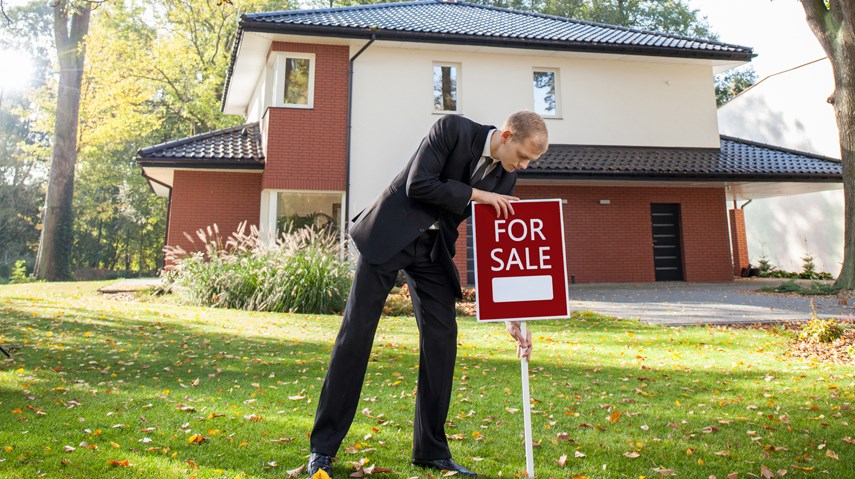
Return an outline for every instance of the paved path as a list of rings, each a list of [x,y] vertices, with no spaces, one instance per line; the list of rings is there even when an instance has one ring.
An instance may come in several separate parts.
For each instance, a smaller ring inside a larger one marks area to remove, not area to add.
[[[763,286],[776,286],[785,280],[752,279],[723,283],[630,283],[580,284],[570,285],[570,305],[572,310],[586,310],[627,319],[638,319],[645,323],[668,325],[764,323],[811,319],[810,297],[803,296],[793,297],[779,295],[755,294],[750,293]],[[821,317],[855,318],[855,299],[848,305],[841,305],[838,297],[814,297],[817,314]]]

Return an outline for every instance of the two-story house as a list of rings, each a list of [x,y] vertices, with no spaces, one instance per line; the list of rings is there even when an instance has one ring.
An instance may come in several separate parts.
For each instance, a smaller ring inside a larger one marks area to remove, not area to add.
[[[380,192],[403,167],[432,123],[442,115],[463,115],[483,123],[500,123],[509,113],[523,108],[544,116],[550,131],[550,148],[541,160],[520,174],[516,192],[521,198],[563,198],[569,274],[575,282],[683,280],[688,281],[727,281],[748,262],[741,209],[727,210],[728,202],[753,198],[803,182],[841,182],[840,165],[820,157],[719,136],[713,82],[714,74],[748,62],[754,54],[746,47],[447,0],[426,1],[244,15],[241,19],[223,96],[223,112],[244,115],[247,124],[141,149],[138,160],[155,193],[169,197],[167,244],[190,247],[183,234],[216,223],[224,233],[246,219],[271,236],[284,222],[333,224],[345,238],[346,224]],[[459,270],[467,272],[467,235],[462,234],[456,250]]]

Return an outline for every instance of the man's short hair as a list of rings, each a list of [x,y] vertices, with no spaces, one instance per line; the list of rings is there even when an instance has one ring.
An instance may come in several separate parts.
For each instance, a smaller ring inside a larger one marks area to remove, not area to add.
[[[509,130],[514,134],[516,141],[524,141],[531,138],[545,151],[548,146],[548,133],[546,125],[542,118],[539,114],[529,111],[522,110],[511,114],[505,121],[503,127],[504,130]]]

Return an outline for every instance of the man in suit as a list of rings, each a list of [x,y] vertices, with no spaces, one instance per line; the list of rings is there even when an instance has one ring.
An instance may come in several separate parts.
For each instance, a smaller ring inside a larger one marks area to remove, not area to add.
[[[450,402],[457,341],[455,298],[462,298],[458,272],[453,262],[459,224],[470,215],[472,201],[492,205],[499,216],[513,215],[515,171],[526,168],[546,151],[548,144],[547,128],[540,116],[523,110],[510,115],[500,129],[476,123],[460,116],[446,115],[434,124],[405,168],[373,202],[355,218],[349,233],[360,253],[353,283],[320,397],[310,443],[309,475],[313,476],[320,470],[332,476],[332,461],[354,418],[376,330],[386,300],[400,269],[404,271],[410,290],[420,337],[420,359],[415,414],[412,463],[418,466],[453,471],[465,476],[477,475],[452,460],[444,428]],[[523,336],[518,322],[509,322],[506,329],[518,343],[518,354],[531,355],[530,333]]]

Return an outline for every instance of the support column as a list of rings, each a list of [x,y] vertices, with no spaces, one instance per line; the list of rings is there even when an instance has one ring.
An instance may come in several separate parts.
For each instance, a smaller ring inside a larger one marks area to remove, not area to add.
[[[731,236],[732,250],[733,270],[734,276],[741,276],[742,269],[748,267],[750,261],[748,252],[746,231],[745,226],[744,209],[729,209],[729,215]]]

